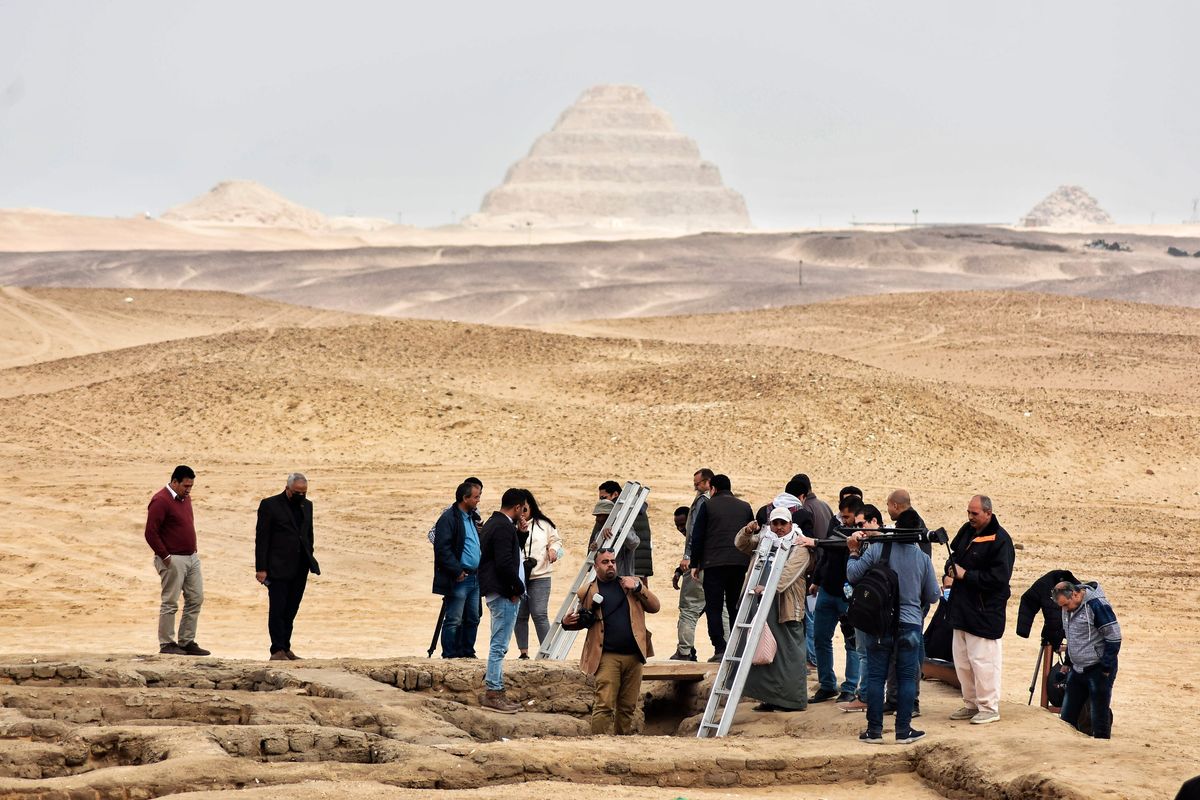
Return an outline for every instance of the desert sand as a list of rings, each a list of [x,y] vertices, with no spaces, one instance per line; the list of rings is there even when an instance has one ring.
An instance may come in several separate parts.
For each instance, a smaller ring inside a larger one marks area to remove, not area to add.
[[[101,796],[224,796],[243,788],[256,797],[543,797],[586,794],[593,783],[613,797],[1166,797],[1200,769],[1191,729],[1200,701],[1190,670],[1200,659],[1193,547],[1200,510],[1200,310],[1002,290],[924,291],[833,300],[703,315],[566,314],[496,320],[528,327],[391,318],[314,307],[334,293],[298,285],[288,304],[250,295],[271,264],[225,253],[226,292],[179,291],[195,282],[162,280],[163,289],[127,288],[157,264],[125,251],[115,272],[93,254],[61,254],[54,262],[9,255],[0,296],[0,521],[0,797],[47,797],[93,789]],[[807,471],[822,498],[853,482],[878,504],[892,487],[905,486],[928,522],[957,528],[972,492],[990,493],[998,516],[1019,543],[1005,659],[1002,723],[980,730],[945,719],[958,704],[954,690],[926,681],[921,694],[927,740],[914,747],[867,748],[854,739],[863,721],[824,706],[781,717],[741,710],[731,738],[700,743],[686,735],[699,699],[648,686],[647,732],[634,741],[583,737],[589,687],[573,666],[509,661],[505,669],[529,713],[502,719],[476,708],[482,666],[424,658],[436,616],[426,529],[467,473],[485,480],[484,510],[510,485],[532,488],[565,537],[568,554],[555,579],[561,590],[580,562],[598,482],[613,477],[649,484],[657,576],[667,609],[651,621],[661,659],[673,649],[675,618],[667,581],[681,545],[669,515],[690,498],[691,473],[702,464],[731,475],[736,493],[761,504],[794,472]],[[1063,567],[1103,583],[1125,629],[1112,742],[1092,742],[1025,701],[1037,645],[1012,633],[1019,593],[1046,570]],[[145,504],[179,462],[198,470],[194,499],[207,594],[198,638],[215,656],[199,660],[154,655],[158,584],[142,534]],[[323,575],[310,582],[294,640],[300,667],[267,665],[266,594],[252,576],[254,509],[295,468],[308,473]],[[870,275],[873,248],[907,245],[913,274],[936,274],[965,256],[950,239],[947,254],[915,231],[906,239],[748,240],[787,263],[808,247],[857,247],[837,269]],[[44,282],[118,284],[120,288],[36,288],[47,264],[81,273]],[[1027,256],[1034,278],[1063,272],[1038,250],[988,245]],[[720,239],[711,263],[742,263],[744,239]],[[1101,266],[1120,254],[1069,255]],[[504,261],[497,253],[456,254],[456,258]],[[427,252],[388,255],[426,264]]]

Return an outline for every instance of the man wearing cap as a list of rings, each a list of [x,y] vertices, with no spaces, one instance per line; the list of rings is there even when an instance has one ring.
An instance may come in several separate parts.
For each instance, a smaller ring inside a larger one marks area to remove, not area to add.
[[[593,514],[595,521],[590,538],[589,550],[594,552],[603,547],[612,548],[615,543],[615,534],[607,523],[615,503],[609,499],[601,499],[594,505]],[[635,531],[630,529],[616,558],[617,574],[623,576],[635,575],[635,553],[641,540]]]

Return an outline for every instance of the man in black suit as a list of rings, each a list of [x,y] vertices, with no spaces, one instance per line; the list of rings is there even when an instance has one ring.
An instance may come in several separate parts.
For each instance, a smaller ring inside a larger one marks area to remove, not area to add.
[[[520,705],[507,699],[505,695],[502,663],[513,634],[520,601],[525,592],[522,558],[517,523],[526,501],[523,489],[510,488],[502,494],[500,510],[494,512],[481,529],[479,578],[480,592],[484,595],[491,617],[491,631],[489,653],[485,676],[485,692],[481,702],[482,707],[502,713],[512,714],[521,710]]]
[[[261,500],[257,514],[255,558],[256,579],[267,587],[269,592],[269,608],[268,627],[271,640],[271,660],[300,660],[290,648],[293,623],[305,591],[308,573],[320,574],[319,565],[313,555],[313,505],[306,497],[307,481],[303,474],[296,472],[288,474],[284,492]]]

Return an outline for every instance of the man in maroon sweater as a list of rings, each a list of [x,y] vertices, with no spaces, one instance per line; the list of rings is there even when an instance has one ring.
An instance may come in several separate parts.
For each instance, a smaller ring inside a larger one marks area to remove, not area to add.
[[[210,652],[200,647],[195,641],[198,616],[203,600],[203,586],[190,494],[196,474],[189,466],[179,465],[173,471],[169,484],[152,497],[148,506],[145,539],[155,553],[154,564],[161,580],[161,601],[158,630],[160,654],[208,656]],[[179,627],[179,639],[175,639],[175,619],[181,592],[184,598],[184,608]]]

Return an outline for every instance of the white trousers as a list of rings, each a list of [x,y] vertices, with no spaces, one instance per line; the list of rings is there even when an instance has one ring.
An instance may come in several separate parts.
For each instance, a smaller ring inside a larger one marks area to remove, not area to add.
[[[1002,661],[1001,640],[982,638],[955,628],[953,632],[952,650],[955,669],[960,682],[963,701],[966,706],[990,713],[999,713]]]

